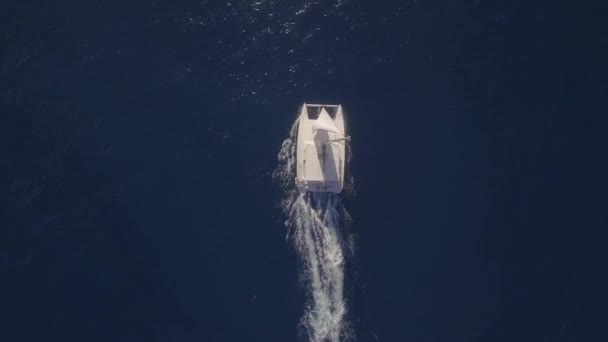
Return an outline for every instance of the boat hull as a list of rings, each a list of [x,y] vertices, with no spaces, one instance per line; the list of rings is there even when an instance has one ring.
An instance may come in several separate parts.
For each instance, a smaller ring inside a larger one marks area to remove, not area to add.
[[[316,105],[304,104],[300,113],[297,140],[297,149],[296,184],[300,192],[325,192],[340,193],[343,189],[346,154],[345,128],[342,107],[338,105]],[[318,118],[326,115],[330,116],[335,129],[331,130],[315,130],[319,123],[315,124]]]

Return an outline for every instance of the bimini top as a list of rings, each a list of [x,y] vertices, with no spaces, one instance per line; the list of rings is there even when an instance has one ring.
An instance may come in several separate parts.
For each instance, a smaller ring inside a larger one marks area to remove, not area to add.
[[[338,105],[304,104],[300,113],[297,140],[297,149],[296,184],[300,192],[329,192],[338,193],[342,191],[344,178],[345,156],[345,142],[348,138],[345,134],[345,127],[343,118],[342,107]]]

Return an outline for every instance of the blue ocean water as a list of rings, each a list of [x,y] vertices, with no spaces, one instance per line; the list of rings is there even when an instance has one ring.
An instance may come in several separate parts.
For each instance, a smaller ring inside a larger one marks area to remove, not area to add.
[[[528,3],[505,2],[391,1],[372,3],[350,0],[324,1],[41,1],[4,1],[0,5],[0,169],[0,339],[8,341],[294,341],[304,338],[297,330],[305,303],[296,252],[286,240],[285,218],[278,205],[283,191],[272,179],[278,152],[303,102],[342,103],[352,139],[352,164],[356,193],[343,199],[354,220],[355,253],[346,263],[345,297],[349,307],[348,317],[358,341],[604,341],[608,302],[603,241],[606,218],[604,141],[584,114],[602,115],[596,103],[606,95],[604,54],[607,39],[597,10],[543,1]]]

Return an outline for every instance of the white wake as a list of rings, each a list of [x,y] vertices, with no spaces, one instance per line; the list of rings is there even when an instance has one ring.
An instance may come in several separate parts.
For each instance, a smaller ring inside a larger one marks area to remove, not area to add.
[[[345,237],[347,224],[350,218],[337,194],[329,193],[312,193],[300,194],[295,186],[295,146],[297,127],[297,120],[291,130],[290,135],[283,143],[279,156],[279,164],[274,174],[275,179],[280,182],[284,190],[284,196],[281,206],[287,216],[288,237],[293,243],[303,264],[301,278],[307,290],[307,303],[305,312],[300,325],[304,333],[311,342],[336,342],[354,339],[346,320],[347,307],[344,296],[344,266],[345,258],[342,245],[347,245]]]

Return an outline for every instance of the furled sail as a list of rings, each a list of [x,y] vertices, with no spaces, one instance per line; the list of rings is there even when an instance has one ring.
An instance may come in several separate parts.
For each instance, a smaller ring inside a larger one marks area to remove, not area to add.
[[[319,130],[321,130],[342,134],[342,133],[337,127],[325,109],[326,108],[322,108],[319,116],[313,125],[313,133],[315,133]]]

